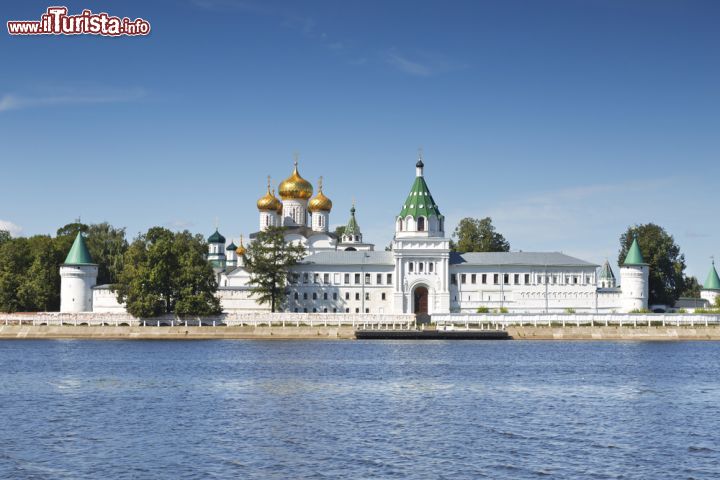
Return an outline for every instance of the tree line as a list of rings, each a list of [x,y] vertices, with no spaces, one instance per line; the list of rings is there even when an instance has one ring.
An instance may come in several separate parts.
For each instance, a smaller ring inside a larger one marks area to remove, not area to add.
[[[154,227],[139,235],[130,243],[126,238],[125,228],[117,228],[107,223],[85,224],[76,221],[58,229],[55,236],[41,235],[14,238],[6,231],[0,231],[0,312],[42,311],[58,311],[60,307],[60,277],[59,270],[67,255],[77,234],[83,233],[91,257],[98,266],[97,285],[110,285],[120,302],[125,302],[129,313],[137,317],[149,317],[170,313],[181,315],[212,315],[220,312],[220,304],[215,295],[217,284],[215,274],[206,259],[207,245],[202,235],[194,235],[187,231],[175,232],[159,227]]]
[[[212,315],[222,311],[216,295],[217,278],[207,259],[207,244],[203,236],[185,231],[176,233],[161,227],[153,227],[128,243],[125,229],[103,223],[87,225],[77,221],[59,228],[55,236],[41,235],[14,238],[6,231],[0,231],[0,312],[34,311],[58,311],[60,306],[60,281],[59,270],[77,234],[83,234],[94,262],[98,264],[98,285],[109,284],[120,302],[125,302],[128,312],[137,317],[151,317],[165,314],[188,315]],[[699,298],[701,286],[696,278],[685,275],[685,259],[673,237],[658,225],[650,223],[628,227],[619,238],[618,264],[622,264],[636,233],[645,260],[650,266],[649,289],[649,304],[672,305],[682,296]],[[269,305],[272,311],[281,310],[285,301],[290,269],[306,255],[303,246],[285,244],[283,228],[272,228],[259,234],[246,248],[245,265],[251,275],[250,283],[253,295],[259,303]],[[510,252],[510,243],[494,226],[490,217],[479,219],[469,217],[461,219],[451,237],[451,249],[456,252]]]

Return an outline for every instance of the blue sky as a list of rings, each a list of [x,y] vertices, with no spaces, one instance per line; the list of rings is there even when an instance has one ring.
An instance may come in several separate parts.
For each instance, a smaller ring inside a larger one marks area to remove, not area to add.
[[[687,258],[688,272],[704,281],[712,255],[720,255],[720,233],[716,206],[720,153],[720,3],[712,1],[434,1],[278,2],[245,0],[101,1],[64,1],[72,14],[86,8],[150,21],[153,31],[148,37],[48,36],[0,36],[0,159],[1,165],[0,224],[20,235],[48,233],[79,216],[86,222],[106,221],[127,228],[131,237],[155,224],[210,234],[217,218],[221,232],[232,238],[257,230],[256,199],[263,194],[268,173],[276,185],[291,172],[294,151],[300,152],[300,173],[314,183],[323,174],[326,193],[333,201],[332,225],[345,223],[354,197],[363,234],[381,248],[392,239],[393,222],[412,183],[418,146],[424,149],[428,185],[451,227],[463,216],[490,217],[515,249],[560,251],[599,263],[617,258],[618,237],[630,224],[656,222],[672,233]],[[3,20],[38,19],[50,4],[27,0],[2,5]]]

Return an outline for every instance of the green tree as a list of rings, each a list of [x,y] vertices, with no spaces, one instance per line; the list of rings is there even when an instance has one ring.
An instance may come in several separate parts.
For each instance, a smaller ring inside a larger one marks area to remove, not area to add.
[[[345,225],[340,225],[335,228],[334,233],[338,238],[339,239],[341,238],[345,231],[346,227]]]
[[[682,297],[696,298],[700,298],[702,287],[695,276],[684,277],[684,282],[683,289],[680,295]]]
[[[32,254],[28,240],[24,238],[18,238],[6,241],[0,246],[0,311],[5,312],[14,312],[26,310],[22,301],[18,296],[18,292],[23,281],[24,276],[32,263]]]
[[[452,251],[461,252],[508,252],[510,249],[510,245],[503,235],[497,232],[490,217],[486,217],[482,219],[478,219],[466,217],[459,222],[452,236],[453,238],[450,243]]]
[[[52,238],[48,236],[33,236],[28,241],[33,259],[29,267],[22,276],[17,292],[18,299],[24,310],[29,311],[58,311],[60,306],[60,283],[59,266],[61,261],[61,254],[56,249]]]
[[[112,286],[120,302],[126,302],[128,312],[137,317],[152,317],[164,314],[175,313],[179,315],[208,315],[220,313],[220,303],[215,295],[217,288],[217,281],[211,266],[206,259],[207,246],[202,235],[193,235],[186,231],[175,233],[160,227],[153,227],[133,241],[125,253],[123,261],[124,267],[118,276],[118,282]]]
[[[12,240],[12,238],[9,231],[5,230],[0,230],[0,246],[5,243]]]
[[[675,243],[674,238],[661,227],[652,223],[629,227],[620,237],[620,248],[618,260],[619,265],[622,266],[633,239],[637,235],[638,243],[644,259],[649,265],[649,305],[659,304],[672,306],[680,296],[686,285],[684,271],[686,266],[684,256],[680,251],[680,247]]]
[[[94,262],[98,264],[98,275],[97,284],[99,285],[116,283],[120,272],[122,271],[124,259],[124,253],[128,248],[128,244],[125,233],[125,228],[116,228],[106,222],[89,225],[87,232],[87,245]]]
[[[280,227],[273,227],[257,234],[256,240],[248,245],[245,257],[245,265],[250,274],[249,283],[253,286],[252,295],[257,297],[257,301],[262,304],[270,304],[272,312],[279,311],[285,299],[285,292],[290,268],[305,256],[305,248],[301,245],[287,244],[284,239],[284,229]]]
[[[84,232],[86,239],[87,245],[94,262],[98,264],[98,272],[97,285],[114,284],[123,266],[124,254],[128,247],[125,228],[116,228],[106,222],[88,225],[78,221],[66,225],[57,230],[57,248],[61,251],[68,252],[78,232]]]

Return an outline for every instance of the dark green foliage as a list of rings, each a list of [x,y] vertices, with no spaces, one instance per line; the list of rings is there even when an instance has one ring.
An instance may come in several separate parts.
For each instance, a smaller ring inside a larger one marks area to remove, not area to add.
[[[60,279],[59,270],[67,255],[78,232],[84,232],[90,253],[99,268],[98,284],[113,283],[117,277],[117,273],[122,267],[122,256],[127,247],[124,229],[117,229],[106,223],[86,225],[76,221],[58,229],[56,237],[37,235],[26,238],[13,238],[6,232],[0,230],[0,311],[8,312],[25,311],[58,311],[60,306]]]
[[[695,276],[685,277],[684,282],[683,290],[680,295],[682,297],[696,298],[700,298],[701,291],[702,287]]]
[[[620,249],[617,263],[622,266],[635,235],[637,235],[638,243],[644,259],[649,265],[649,305],[655,305],[659,304],[672,306],[681,295],[686,286],[686,280],[684,272],[686,266],[684,256],[680,251],[680,247],[675,243],[674,238],[661,227],[652,223],[629,227],[620,237]]]
[[[59,251],[68,252],[78,232],[82,232],[85,234],[87,246],[94,263],[98,263],[98,285],[111,284],[115,283],[123,266],[124,254],[128,247],[128,243],[125,236],[125,228],[116,228],[106,222],[88,225],[76,222],[64,226],[57,230],[57,241]]]
[[[245,265],[251,276],[249,283],[253,286],[252,293],[260,304],[270,304],[272,312],[280,310],[285,297],[285,288],[287,284],[289,269],[305,256],[305,248],[301,245],[289,245],[284,242],[284,228],[275,227],[259,233],[256,238],[247,248],[245,259]]]
[[[510,249],[510,245],[503,235],[497,232],[492,224],[492,220],[489,216],[482,219],[477,219],[466,217],[459,222],[452,236],[451,245],[452,250],[458,252],[508,252]]]
[[[126,302],[128,312],[137,317],[151,317],[172,313],[179,315],[205,316],[221,313],[220,302],[215,295],[217,288],[217,280],[211,266],[206,259],[207,246],[202,235],[193,235],[187,231],[175,233],[160,227],[153,227],[145,234],[138,237],[129,247],[124,256],[124,266],[114,287],[119,302]]]

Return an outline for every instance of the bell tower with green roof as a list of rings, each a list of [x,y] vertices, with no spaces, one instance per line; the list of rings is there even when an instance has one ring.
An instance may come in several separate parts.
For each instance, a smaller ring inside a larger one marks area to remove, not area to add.
[[[711,307],[715,305],[720,294],[720,278],[718,275],[713,258],[710,270],[704,283],[701,292],[701,298],[702,298],[708,301]]]
[[[218,273],[226,268],[226,262],[225,247],[226,239],[219,231],[217,226],[215,232],[210,235],[207,240],[208,244],[208,259],[216,273]]]
[[[626,313],[628,312],[645,310],[648,308],[649,288],[649,266],[644,260],[638,241],[637,233],[635,233],[630,247],[623,263],[620,268],[621,286],[621,299],[622,311]]]
[[[444,226],[444,218],[430,191],[424,176],[424,163],[421,150],[419,151],[415,169],[415,179],[399,213],[395,218],[395,233],[392,245],[392,249],[395,262],[394,285],[394,311],[401,313],[413,313],[420,315],[450,312],[449,262],[449,239],[445,237]]]
[[[93,262],[83,234],[79,232],[76,237],[69,251],[64,263],[60,266],[61,285],[60,300],[60,311],[69,313],[88,312],[93,311],[93,288],[97,283],[98,265]]]

